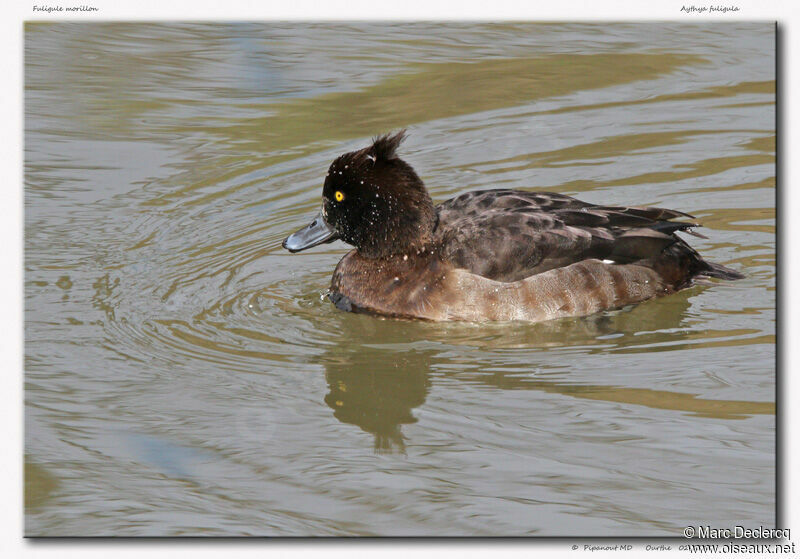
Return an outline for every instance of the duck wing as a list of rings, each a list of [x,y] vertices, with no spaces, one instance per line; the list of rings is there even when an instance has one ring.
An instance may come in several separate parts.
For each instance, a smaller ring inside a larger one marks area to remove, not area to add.
[[[692,216],[681,212],[659,208],[602,206],[590,204],[562,194],[543,192],[527,192],[504,189],[472,192],[447,201],[437,207],[439,220],[436,231],[445,259],[457,267],[493,280],[511,282],[588,259],[611,260],[620,264],[655,258],[666,248],[679,242],[693,252],[674,232],[696,227],[697,223],[675,222],[670,220]]]

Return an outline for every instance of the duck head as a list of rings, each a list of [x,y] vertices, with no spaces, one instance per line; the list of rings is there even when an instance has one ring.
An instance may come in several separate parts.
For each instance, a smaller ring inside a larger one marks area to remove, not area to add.
[[[342,155],[331,164],[324,182],[322,197],[322,210],[309,225],[287,237],[282,246],[293,253],[324,243],[340,239],[356,248],[361,255],[368,258],[378,258],[420,250],[430,242],[436,222],[436,213],[431,199],[422,181],[411,167],[396,155],[397,148],[405,137],[405,129],[396,133],[379,136],[369,147]]]

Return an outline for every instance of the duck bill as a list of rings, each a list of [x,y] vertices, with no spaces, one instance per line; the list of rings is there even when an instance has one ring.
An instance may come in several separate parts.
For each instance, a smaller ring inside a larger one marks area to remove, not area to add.
[[[293,253],[297,252],[325,243],[333,242],[339,238],[337,232],[328,224],[320,213],[314,219],[310,224],[287,237],[282,244],[283,247]]]

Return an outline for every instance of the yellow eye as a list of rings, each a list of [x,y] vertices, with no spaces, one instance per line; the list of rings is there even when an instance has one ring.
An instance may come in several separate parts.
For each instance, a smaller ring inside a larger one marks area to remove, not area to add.
[[[336,201],[339,202],[343,201],[344,197],[344,194],[340,191],[336,191],[334,196]]]

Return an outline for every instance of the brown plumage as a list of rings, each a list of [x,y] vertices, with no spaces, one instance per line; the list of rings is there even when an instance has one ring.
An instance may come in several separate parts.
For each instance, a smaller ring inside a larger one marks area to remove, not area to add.
[[[284,246],[293,252],[339,238],[355,246],[334,269],[329,298],[342,310],[434,320],[515,320],[538,321],[569,316],[581,316],[650,299],[689,287],[697,277],[713,277],[730,280],[744,277],[736,271],[706,261],[675,233],[697,227],[698,223],[672,220],[693,217],[675,210],[643,207],[620,207],[593,205],[562,194],[501,189],[469,192],[435,206],[417,174],[395,154],[404,133],[379,137],[371,146],[339,157],[330,167],[323,190],[323,211],[311,226],[285,239]]]

